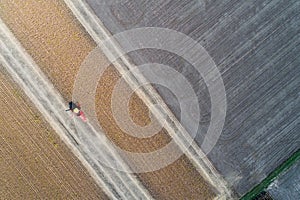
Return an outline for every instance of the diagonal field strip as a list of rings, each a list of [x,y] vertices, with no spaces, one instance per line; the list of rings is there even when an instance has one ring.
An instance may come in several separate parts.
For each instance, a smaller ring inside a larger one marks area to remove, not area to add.
[[[220,195],[216,198],[222,199],[231,197],[231,191],[227,184],[221,176],[215,169],[209,160],[204,155],[202,151],[195,142],[189,147],[190,136],[178,121],[157,93],[151,86],[147,85],[141,90],[137,91],[138,96],[151,108],[152,113],[159,119],[165,119],[164,113],[167,113],[167,123],[165,127],[170,134],[180,147],[185,152],[189,159],[193,161],[201,175],[212,185],[217,188]],[[99,18],[95,16],[87,4],[82,0],[71,1],[69,0],[64,0],[65,2],[95,41],[99,44],[106,39],[111,38],[111,34],[106,29],[99,19]],[[119,45],[115,41],[110,39],[108,45],[101,49],[109,59],[113,60],[116,55],[124,55]],[[122,74],[128,73],[134,67],[127,57],[123,56],[120,61],[114,62],[116,69]],[[133,88],[137,85],[145,80],[141,73],[139,73],[135,70],[136,73],[129,73],[131,75],[125,78],[128,84]],[[154,102],[158,104],[164,109],[162,110],[156,109],[156,106],[151,106]]]
[[[110,147],[109,141],[105,138],[104,134],[96,132],[90,125],[78,122],[75,130],[74,123],[70,118],[69,115],[64,112],[65,106],[64,100],[47,79],[40,71],[38,67],[10,32],[1,19],[0,24],[0,46],[1,60],[4,66],[14,79],[20,86],[24,90],[26,94],[44,116],[54,129],[55,129],[62,139],[85,166],[97,182],[112,199],[150,199],[152,198],[147,191],[137,180],[134,176],[128,173],[123,173],[101,165],[101,160],[105,160],[112,163],[112,167],[116,164],[124,170],[129,171],[118,156],[114,153]]]

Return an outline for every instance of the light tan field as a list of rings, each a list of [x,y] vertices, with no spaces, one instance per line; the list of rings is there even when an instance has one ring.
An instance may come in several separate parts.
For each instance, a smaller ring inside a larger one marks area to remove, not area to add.
[[[55,132],[51,128],[43,119],[43,118],[33,105],[28,101],[23,93],[10,79],[0,66],[0,105],[1,109],[0,122],[0,195],[1,199],[36,199],[40,198],[45,199],[108,199],[85,169],[80,162],[62,142]]]
[[[62,0],[45,1],[29,0],[0,0],[1,4],[0,12],[0,16],[7,24],[14,34],[44,72],[59,90],[67,101],[71,99],[72,88],[78,69],[85,57],[96,45],[87,34],[68,9]],[[185,155],[179,159],[163,169],[153,172],[137,174],[141,181],[149,190],[154,197],[158,199],[212,199],[215,195],[210,186],[206,183]],[[110,105],[112,89],[114,85],[120,76],[115,68],[112,66],[105,72],[98,85],[96,103],[98,118],[108,137],[116,144],[123,149],[134,152],[147,152],[152,151],[165,145],[170,141],[170,137],[165,130],[151,138],[143,139],[139,139],[129,136],[120,130],[113,119]],[[131,115],[134,121],[145,125],[149,122],[148,109],[135,94],[130,101]]]

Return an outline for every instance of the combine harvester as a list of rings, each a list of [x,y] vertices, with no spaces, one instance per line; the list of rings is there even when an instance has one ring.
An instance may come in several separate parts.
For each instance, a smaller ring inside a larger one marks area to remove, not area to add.
[[[72,111],[75,115],[80,117],[83,120],[81,121],[87,122],[87,119],[84,113],[81,109],[81,107],[79,103],[77,102],[75,103],[71,101],[70,103],[69,101],[69,109],[65,110],[68,111]]]

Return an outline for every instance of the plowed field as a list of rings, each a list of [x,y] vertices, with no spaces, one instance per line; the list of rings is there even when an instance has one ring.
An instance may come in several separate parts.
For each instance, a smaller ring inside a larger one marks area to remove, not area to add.
[[[107,199],[107,197],[95,183],[80,162],[61,141],[57,135],[45,121],[41,115],[27,99],[23,92],[18,89],[0,67],[0,105],[1,109],[0,122],[0,193],[1,199],[35,199],[40,198],[45,199],[49,199],[53,198],[58,199],[83,199],[87,198],[92,199]]]
[[[44,1],[29,0],[25,1],[19,0],[2,0],[1,3],[0,15],[21,43],[45,73],[67,100],[71,99],[72,88],[78,69],[85,57],[96,45],[73,16],[62,0]],[[150,191],[153,196],[158,199],[212,199],[215,195],[210,187],[203,179],[185,155],[179,159],[163,169],[153,172],[138,174],[138,176],[143,183]],[[151,138],[143,139],[139,139],[129,136],[120,130],[113,119],[110,105],[111,99],[112,88],[120,76],[115,68],[112,65],[104,74],[99,83],[97,93],[97,112],[100,123],[109,138],[120,147],[129,151],[138,152],[147,152],[152,151],[165,145],[170,141],[169,135],[163,130],[158,134]],[[131,100],[130,108],[132,118],[140,124],[149,124],[148,109],[138,97],[134,95]]]

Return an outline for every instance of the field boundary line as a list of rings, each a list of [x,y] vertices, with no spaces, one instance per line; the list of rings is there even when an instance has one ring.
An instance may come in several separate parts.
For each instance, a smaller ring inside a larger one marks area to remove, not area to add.
[[[139,181],[131,173],[123,173],[104,166],[103,167],[99,159],[120,163],[121,167],[127,169],[128,167],[124,165],[121,158],[111,149],[107,139],[105,139],[104,134],[96,132],[89,124],[79,123],[75,129],[74,122],[70,118],[69,114],[65,112],[66,105],[64,99],[40,69],[23,47],[6,26],[4,22],[0,18],[0,60],[5,68],[15,81],[45,118],[54,130],[55,130],[62,140],[77,157],[103,191],[112,199],[152,199],[152,197]],[[98,148],[90,150],[89,144],[95,146],[96,144]],[[87,136],[83,133],[91,133],[97,138]],[[91,143],[88,139],[97,139],[97,143]],[[92,150],[96,150],[95,154]]]
[[[166,125],[165,127],[170,136],[171,136],[192,162],[198,171],[204,178],[209,183],[218,190],[219,193],[216,199],[225,199],[232,198],[232,193],[230,188],[227,183],[215,168],[208,158],[205,155],[201,149],[194,141],[190,147],[189,146],[190,136],[173,114],[159,95],[152,86],[145,86],[136,92],[139,97],[143,100],[158,120],[165,119],[165,112],[167,115]],[[114,61],[115,55],[124,55],[121,48],[115,40],[111,39],[112,35],[106,28],[99,18],[95,15],[87,3],[83,0],[64,0],[73,13],[93,39],[98,44],[102,43],[106,39],[110,38],[107,46],[101,46],[101,49],[110,61]],[[129,60],[127,56],[123,56],[117,61],[113,63],[122,76],[135,67]],[[144,82],[145,78],[141,73],[134,69],[134,73],[129,72],[130,76],[124,76],[124,78],[130,87],[134,88],[139,83]],[[157,103],[163,108],[163,112],[154,106],[150,106],[153,102]]]
[[[254,198],[259,194],[265,190],[270,184],[284,172],[285,172],[291,167],[299,160],[300,160],[300,149],[294,153],[285,161],[280,165],[272,172],[260,183],[252,189],[241,198],[241,200],[250,200]]]

